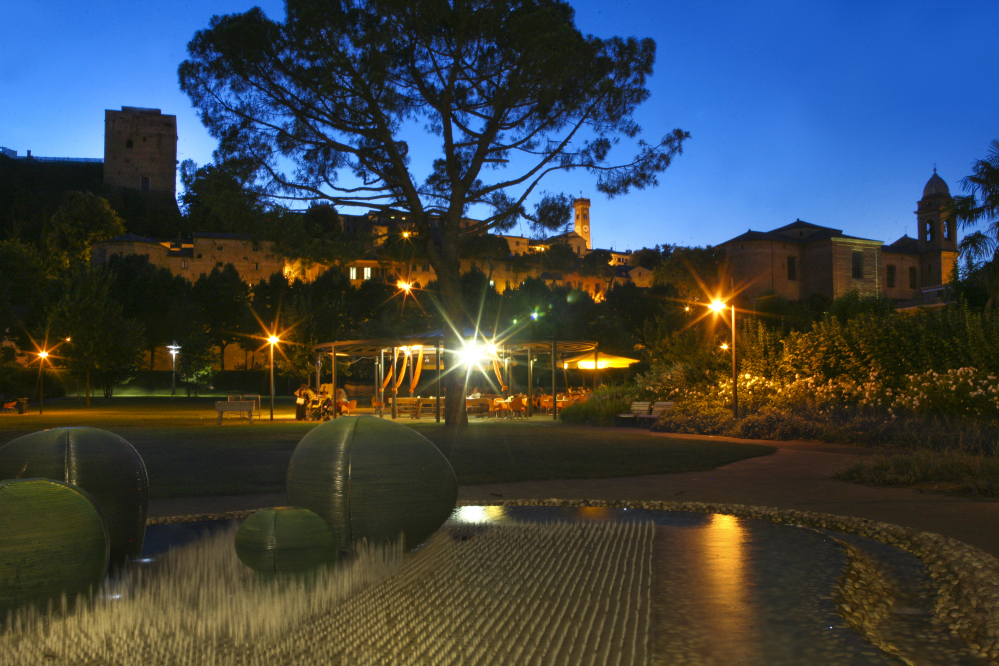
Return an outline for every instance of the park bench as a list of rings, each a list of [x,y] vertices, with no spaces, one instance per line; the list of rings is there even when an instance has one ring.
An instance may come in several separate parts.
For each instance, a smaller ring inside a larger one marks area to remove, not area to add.
[[[639,416],[648,415],[651,407],[651,402],[647,401],[636,401],[631,403],[629,413],[616,414],[615,421],[622,424],[626,423],[628,424],[637,423]]]
[[[249,423],[252,424],[253,413],[255,406],[254,401],[216,401],[215,408],[218,414],[218,419],[217,424],[221,426],[224,413],[231,412],[237,412],[239,413],[246,412],[249,419]]]
[[[661,401],[659,402],[655,402],[649,414],[640,414],[636,415],[636,419],[639,424],[647,424],[650,426],[656,422],[662,412],[672,409],[674,407],[674,403],[669,401]]]
[[[2,410],[5,413],[9,412],[10,413],[16,413],[17,405],[17,400],[9,402],[4,402]]]

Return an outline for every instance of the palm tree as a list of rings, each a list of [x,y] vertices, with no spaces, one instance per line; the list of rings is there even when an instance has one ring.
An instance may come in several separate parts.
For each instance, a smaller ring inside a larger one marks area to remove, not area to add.
[[[971,229],[983,223],[987,226],[985,230],[976,230],[964,237],[960,245],[961,254],[975,262],[982,262],[981,278],[985,289],[989,296],[987,307],[991,308],[999,304],[999,140],[992,140],[987,158],[973,163],[973,174],[961,180],[962,189],[970,194],[955,197],[952,213],[962,229]]]

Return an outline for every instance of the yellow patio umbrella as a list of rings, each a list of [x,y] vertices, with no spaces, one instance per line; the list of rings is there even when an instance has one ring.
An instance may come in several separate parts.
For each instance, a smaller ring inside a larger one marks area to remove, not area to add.
[[[600,352],[598,355],[598,369],[615,368],[626,368],[635,363],[639,363],[639,360]],[[563,359],[563,367],[567,369],[594,370],[594,354],[589,352],[569,358]]]

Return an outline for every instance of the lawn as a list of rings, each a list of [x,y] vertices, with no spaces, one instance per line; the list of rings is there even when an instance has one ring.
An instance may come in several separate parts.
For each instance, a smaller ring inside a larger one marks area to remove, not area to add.
[[[278,399],[273,423],[266,419],[251,426],[234,418],[217,427],[212,399],[180,398],[173,402],[159,398],[99,398],[89,410],[74,399],[49,402],[43,415],[4,416],[0,421],[0,445],[29,432],[59,426],[90,426],[114,431],[132,443],[144,458],[150,478],[151,498],[282,492],[287,464],[297,442],[316,424],[294,422],[291,398]],[[564,425],[540,417],[524,422],[474,420],[457,435],[434,422],[401,420],[447,451],[461,485],[508,481],[578,478],[600,478],[708,470],[740,460],[773,453],[775,448],[761,445],[671,438],[629,429],[603,429]]]

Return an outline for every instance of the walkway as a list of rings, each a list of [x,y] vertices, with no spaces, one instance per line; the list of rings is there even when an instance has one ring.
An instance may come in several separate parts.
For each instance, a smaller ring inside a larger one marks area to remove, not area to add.
[[[602,479],[532,481],[463,486],[459,490],[459,500],[474,501],[539,498],[692,501],[762,505],[868,518],[941,534],[966,542],[999,557],[999,500],[957,497],[904,489],[868,487],[834,479],[832,474],[863,456],[873,455],[873,450],[805,442],[765,442],[779,448],[775,455],[747,459],[712,471]],[[157,500],[150,502],[150,517],[220,512],[280,505],[287,502],[283,494]],[[724,438],[689,435],[691,439],[720,440]],[[651,437],[666,436],[652,433]]]

